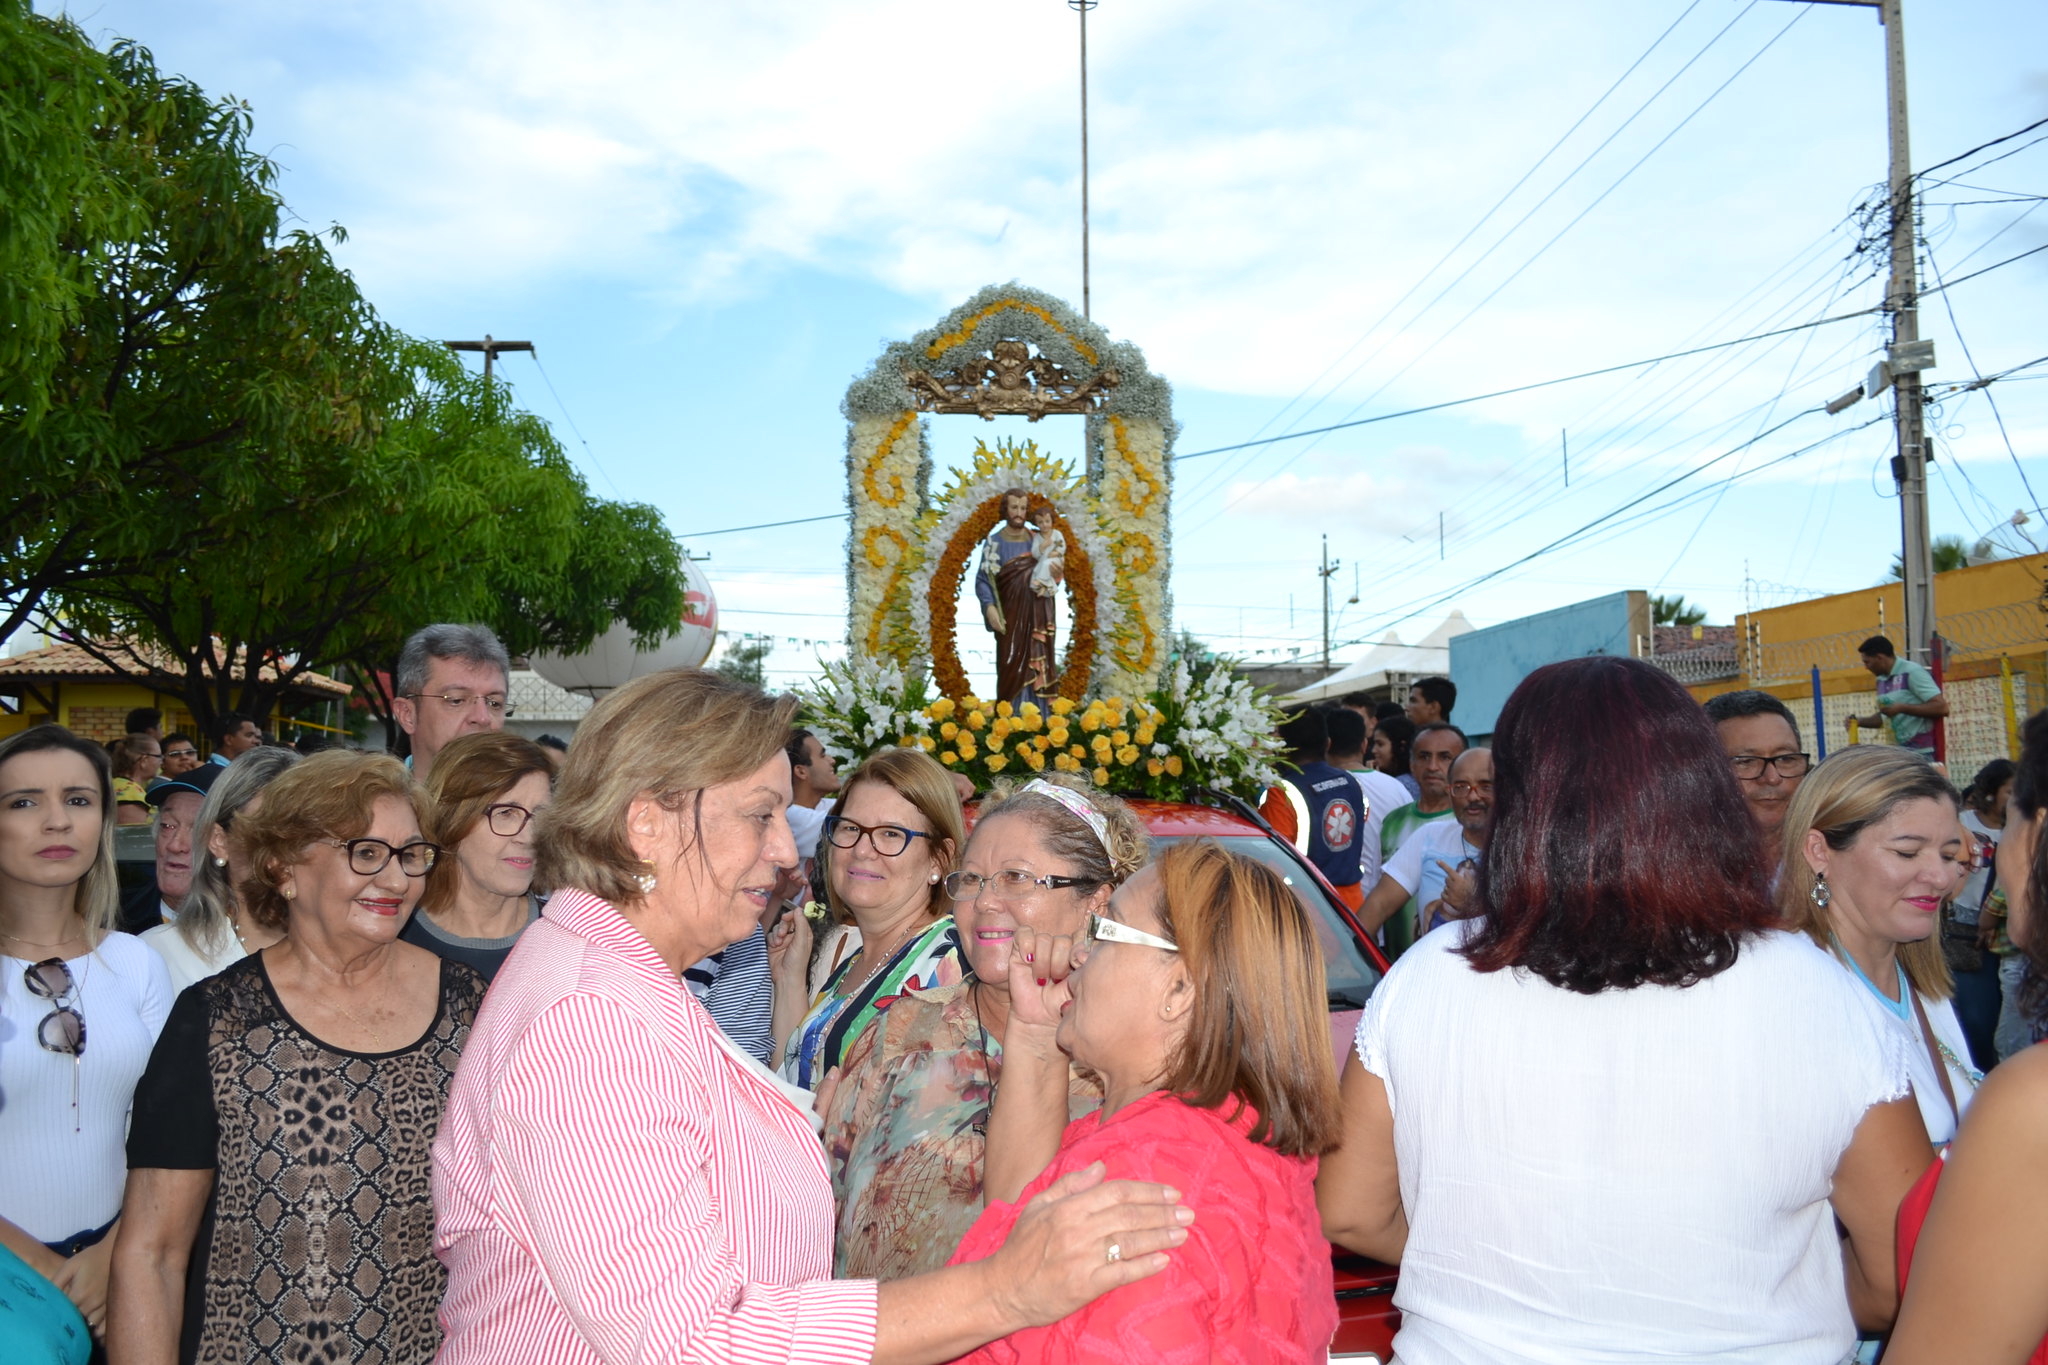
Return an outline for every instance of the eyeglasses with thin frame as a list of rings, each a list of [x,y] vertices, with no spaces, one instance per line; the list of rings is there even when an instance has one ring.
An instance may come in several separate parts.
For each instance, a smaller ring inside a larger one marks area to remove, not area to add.
[[[423,840],[416,840],[399,847],[377,838],[362,837],[349,840],[327,838],[318,842],[345,849],[349,869],[358,875],[374,876],[382,872],[394,857],[398,859],[400,870],[408,877],[423,877],[435,864],[441,850],[439,846]]]
[[[1098,914],[1090,913],[1080,945],[1084,950],[1104,941],[1146,946],[1177,953],[1179,949],[1178,945],[1168,940]]]
[[[428,699],[440,700],[452,713],[464,711],[478,701],[482,701],[487,711],[494,715],[510,716],[514,713],[507,696],[499,693],[474,694],[455,692],[434,694],[422,693],[404,694],[407,698],[417,702]]]
[[[1089,879],[1062,875],[1035,876],[1024,869],[1006,869],[986,877],[971,872],[957,871],[949,874],[944,880],[945,891],[951,900],[961,902],[976,900],[986,888],[999,899],[1013,899],[1027,895],[1034,886],[1058,889],[1087,884]]]
[[[929,831],[913,830],[891,824],[867,826],[836,815],[827,817],[824,828],[831,846],[844,850],[852,850],[865,836],[878,856],[897,857],[904,853],[915,838],[931,838]]]
[[[79,1131],[79,1069],[87,1038],[86,1026],[81,1011],[71,1002],[77,993],[77,983],[65,961],[54,957],[29,965],[24,972],[25,985],[32,995],[50,1002],[53,1010],[37,1024],[38,1043],[49,1052],[70,1056],[74,1062],[72,1103],[74,1111],[74,1132]]]
[[[1766,755],[1739,755],[1729,758],[1735,776],[1742,780],[1755,780],[1761,777],[1767,763],[1783,778],[1796,778],[1805,775],[1811,768],[1811,755],[1801,752]]]
[[[501,837],[509,838],[519,835],[538,812],[510,802],[493,804],[485,808],[484,817],[491,832]]]
[[[183,748],[175,750],[165,750],[160,756],[165,759],[178,758],[197,758],[197,752],[195,748]]]

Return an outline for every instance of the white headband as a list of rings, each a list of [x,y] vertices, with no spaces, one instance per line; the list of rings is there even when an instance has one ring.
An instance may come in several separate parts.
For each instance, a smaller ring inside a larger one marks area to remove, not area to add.
[[[1018,790],[1018,795],[1037,794],[1050,798],[1081,820],[1088,826],[1106,852],[1108,827],[1106,818],[1084,797],[1068,789],[1041,779],[1034,779]]]

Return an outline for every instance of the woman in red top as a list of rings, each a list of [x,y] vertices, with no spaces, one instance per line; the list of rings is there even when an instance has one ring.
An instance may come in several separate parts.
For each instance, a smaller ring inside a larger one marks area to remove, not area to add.
[[[1175,846],[1124,885],[1077,942],[1018,929],[1010,960],[1012,1006],[988,1145],[988,1208],[960,1245],[954,1263],[976,1262],[999,1248],[1025,1202],[1055,1180],[1100,1161],[1113,1179],[1136,1176],[1174,1186],[1200,1217],[1164,1274],[1111,1292],[1057,1324],[1015,1332],[966,1358],[981,1365],[1045,1361],[1323,1362],[1336,1324],[1329,1247],[1321,1232],[1312,1186],[1318,1159],[1340,1136],[1334,1071],[1325,1044],[1323,959],[1306,912],[1276,872],[1199,839]],[[1105,1099],[1099,1113],[1066,1125],[1067,1065],[1063,1052],[1102,1077]],[[1124,1249],[1111,1242],[1105,1259],[1120,1260]]]
[[[1899,1262],[1905,1296],[1885,1360],[1890,1365],[2048,1365],[2048,1047],[2037,1045],[2001,1063],[1978,1091],[1945,1161],[1938,1161],[1907,1197],[1899,1219]],[[2007,893],[2012,941],[2031,959],[2034,973],[2025,1002],[2038,1021],[2048,998],[2048,842],[2041,837],[2048,818],[2048,711],[2027,720],[2006,826],[1996,857],[1997,882]]]

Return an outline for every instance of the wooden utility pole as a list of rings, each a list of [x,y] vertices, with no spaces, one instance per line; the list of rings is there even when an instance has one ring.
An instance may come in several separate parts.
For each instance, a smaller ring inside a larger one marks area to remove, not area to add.
[[[461,352],[481,352],[484,357],[484,375],[487,381],[491,378],[495,356],[502,352],[533,352],[535,346],[529,341],[498,341],[488,334],[480,341],[447,341],[442,344],[452,351]]]

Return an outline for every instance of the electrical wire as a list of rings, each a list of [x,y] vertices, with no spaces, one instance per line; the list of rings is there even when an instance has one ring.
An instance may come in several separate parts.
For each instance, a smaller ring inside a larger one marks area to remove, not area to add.
[[[594,451],[573,418],[540,361],[537,348],[529,347],[527,351],[571,430],[583,447],[591,463],[612,490],[614,496],[622,499],[624,495],[596,456]]]
[[[1940,295],[1954,334],[1969,366],[1975,383],[1984,386],[1983,376],[1960,329],[1952,303],[1949,298],[1931,244],[1923,243],[1923,250],[1938,288],[1932,292]],[[1980,388],[1994,417],[2006,450],[2018,474],[2030,504],[2037,515],[2044,515],[2023,466],[2016,452],[1994,396],[1987,385]]]

